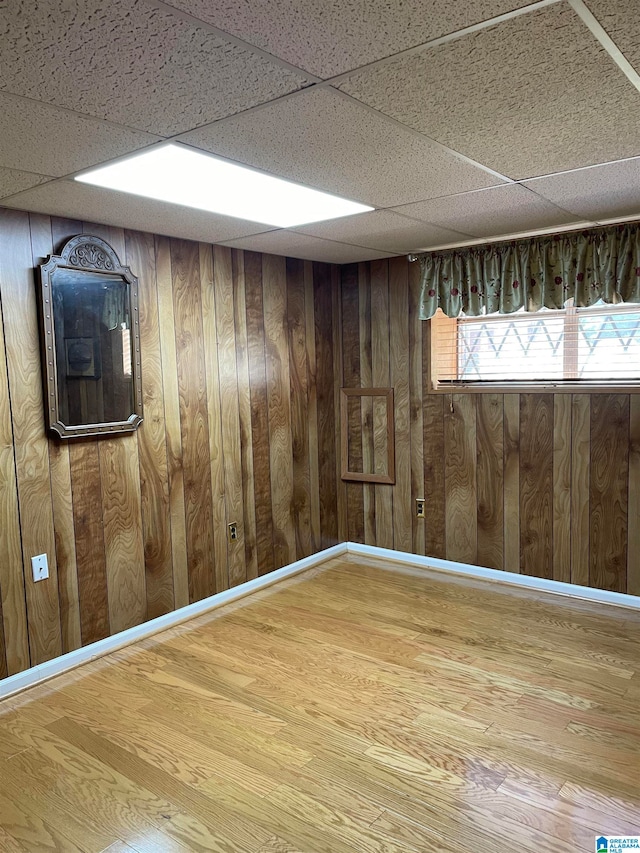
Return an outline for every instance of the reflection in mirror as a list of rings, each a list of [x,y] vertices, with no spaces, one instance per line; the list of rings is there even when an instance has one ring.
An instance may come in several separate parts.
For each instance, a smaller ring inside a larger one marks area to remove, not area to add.
[[[128,284],[119,277],[70,269],[56,269],[51,278],[58,378],[58,403],[60,420],[67,426],[126,421],[134,407],[131,350],[131,321],[128,302]]]
[[[64,437],[131,431],[141,423],[142,407],[139,369],[140,362],[137,305],[137,280],[127,267],[122,267],[113,249],[97,237],[77,237],[68,242],[60,256],[52,256],[41,268],[41,310],[48,424],[51,430]]]

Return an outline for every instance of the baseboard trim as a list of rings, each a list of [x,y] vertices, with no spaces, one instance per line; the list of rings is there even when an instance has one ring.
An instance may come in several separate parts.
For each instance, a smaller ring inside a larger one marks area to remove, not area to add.
[[[333,558],[347,553],[347,543],[340,543],[275,571],[171,612],[36,666],[0,681],[0,700],[4,699],[126,646],[242,598],[317,566]]]
[[[438,571],[556,594],[601,603],[640,610],[640,596],[631,595],[592,588],[510,572],[481,567],[470,564],[423,556],[379,547],[346,542],[347,554],[369,556],[383,559],[390,564],[402,564],[418,568]]]

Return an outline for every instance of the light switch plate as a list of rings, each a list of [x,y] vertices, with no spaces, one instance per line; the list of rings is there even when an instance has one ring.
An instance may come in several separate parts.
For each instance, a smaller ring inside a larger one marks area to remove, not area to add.
[[[31,558],[33,577],[34,582],[40,581],[49,578],[49,573],[47,555],[46,553],[35,556]]]

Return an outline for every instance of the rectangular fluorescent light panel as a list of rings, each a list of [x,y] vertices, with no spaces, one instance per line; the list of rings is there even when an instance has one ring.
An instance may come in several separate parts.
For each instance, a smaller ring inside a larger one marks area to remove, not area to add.
[[[76,180],[98,186],[176,204],[283,228],[327,220],[373,210],[374,208],[262,173],[182,145],[168,144],[86,172],[77,176]]]

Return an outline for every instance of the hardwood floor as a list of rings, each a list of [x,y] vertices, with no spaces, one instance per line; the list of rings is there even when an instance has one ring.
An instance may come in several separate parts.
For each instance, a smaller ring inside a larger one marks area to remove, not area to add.
[[[267,853],[481,853],[593,851],[596,834],[640,834],[640,613],[417,571],[387,571],[374,561],[335,560],[321,568],[59,678],[0,705],[0,850],[141,853],[204,851]]]

